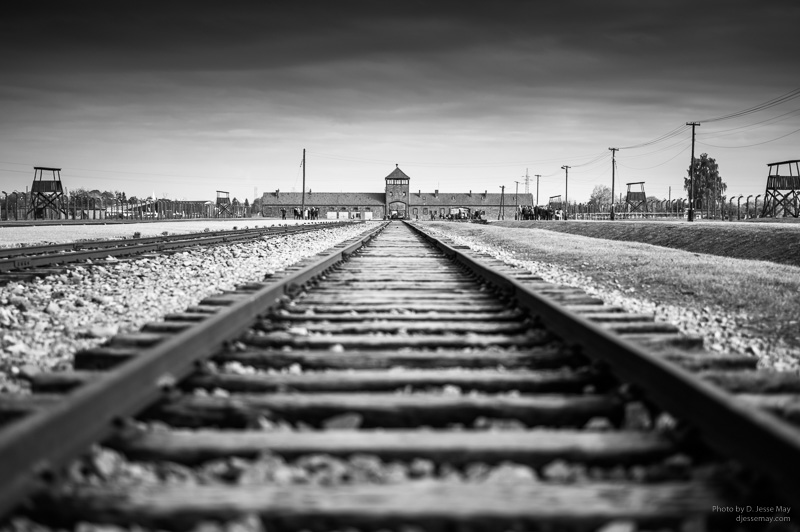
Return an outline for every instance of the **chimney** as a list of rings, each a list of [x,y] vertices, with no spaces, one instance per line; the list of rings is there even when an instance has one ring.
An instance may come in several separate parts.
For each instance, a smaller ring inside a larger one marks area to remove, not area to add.
[[[438,198],[438,193],[439,193],[438,189],[436,189],[434,195],[434,196]]]
[[[278,189],[276,189],[275,194],[276,198],[279,197],[280,190]]]
[[[469,197],[472,197],[472,192],[470,189],[469,193]]]
[[[421,197],[421,189],[419,189],[418,193],[418,197]]]

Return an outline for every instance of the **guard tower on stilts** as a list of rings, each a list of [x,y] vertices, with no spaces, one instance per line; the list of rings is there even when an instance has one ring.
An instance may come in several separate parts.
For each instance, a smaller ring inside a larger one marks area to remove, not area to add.
[[[627,191],[625,203],[627,212],[631,213],[636,212],[647,213],[647,203],[646,194],[644,188],[644,182],[635,182],[633,183],[627,183]],[[636,187],[638,185],[641,190],[633,190],[632,187]]]
[[[226,218],[232,216],[232,206],[231,201],[229,196],[229,192],[223,191],[217,191],[216,206],[216,218]]]
[[[787,161],[768,164],[769,170],[765,193],[765,198],[761,217],[784,217],[791,216],[796,218],[800,217],[800,160]]]
[[[67,218],[67,212],[63,204],[64,190],[60,175],[60,168],[38,167],[34,167],[35,172],[31,190],[30,205],[26,215],[33,215],[33,219],[56,219]],[[45,172],[51,174],[45,179]]]

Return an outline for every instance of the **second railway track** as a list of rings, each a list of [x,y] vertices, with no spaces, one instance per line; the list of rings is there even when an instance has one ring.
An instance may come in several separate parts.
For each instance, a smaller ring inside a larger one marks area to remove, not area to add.
[[[16,511],[61,527],[84,521],[187,530],[201,523],[256,515],[270,530],[399,529],[410,526],[428,530],[596,530],[611,523],[637,530],[736,530],[735,505],[772,508],[761,517],[790,520],[789,506],[800,499],[800,433],[792,423],[800,384],[796,376],[754,371],[754,359],[703,352],[696,340],[646,316],[628,314],[572,288],[551,285],[534,276],[425,234],[423,228],[393,221],[273,278],[213,297],[134,334],[119,335],[104,346],[76,354],[75,372],[40,375],[33,380],[33,396],[0,398],[0,413],[7,421],[0,434],[0,511]],[[64,478],[61,467],[98,440],[129,462],[108,468],[82,457],[89,471]],[[161,472],[148,482],[125,482],[119,471],[132,467]]]
[[[141,238],[102,240],[17,247],[0,247],[0,284],[16,280],[28,280],[38,276],[43,276],[62,272],[62,266],[67,264],[116,257],[128,257],[151,253],[169,252],[195,246],[208,246],[245,241],[265,237],[299,233],[318,230],[322,228],[346,225],[353,222],[323,222],[323,224],[283,226],[279,225],[218,231],[167,235]]]

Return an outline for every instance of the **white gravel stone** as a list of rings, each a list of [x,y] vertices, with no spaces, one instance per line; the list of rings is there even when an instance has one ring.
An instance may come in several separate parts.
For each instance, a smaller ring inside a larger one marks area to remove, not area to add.
[[[246,242],[206,248],[193,248],[173,254],[119,261],[99,266],[76,265],[66,273],[39,278],[29,282],[13,282],[0,287],[0,391],[18,391],[24,384],[17,376],[19,366],[30,365],[45,371],[70,369],[73,352],[99,345],[115,334],[136,331],[148,322],[158,320],[166,314],[181,311],[207,297],[246,282],[263,281],[264,277],[358,235],[368,228],[364,225],[352,225],[296,235],[282,235]]]
[[[520,260],[514,257],[514,253],[506,250],[447,233],[435,228],[427,227],[430,232],[438,236],[447,236],[456,245],[466,246],[478,253],[484,253],[508,264],[542,277],[546,282],[583,289],[588,295],[602,299],[606,304],[624,307],[628,312],[650,314],[658,321],[671,323],[684,333],[701,337],[706,348],[714,351],[757,356],[759,360],[759,367],[783,371],[800,371],[800,352],[783,342],[767,338],[755,338],[745,330],[748,318],[746,313],[729,311],[725,309],[705,307],[699,309],[660,304],[647,298],[647,291],[623,290],[598,287],[591,277],[571,268],[545,262]]]

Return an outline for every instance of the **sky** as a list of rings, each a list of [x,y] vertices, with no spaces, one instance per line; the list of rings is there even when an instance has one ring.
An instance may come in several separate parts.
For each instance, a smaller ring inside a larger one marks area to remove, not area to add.
[[[15,2],[0,16],[0,190],[9,192],[31,186],[34,166],[59,167],[65,187],[125,191],[127,195],[212,200],[219,189],[242,201],[270,191],[302,191],[302,155],[306,149],[306,188],[323,192],[382,192],[384,178],[398,165],[411,179],[411,190],[524,192],[527,172],[530,191],[543,203],[554,194],[585,202],[595,185],[612,185],[611,147],[616,147],[615,193],[625,192],[625,183],[644,181],[646,193],[662,198],[685,197],[682,183],[691,159],[691,121],[699,121],[695,154],[707,153],[716,160],[728,194],[763,194],[769,163],[800,158],[800,100],[797,45],[800,4],[795,0],[594,0],[460,2],[412,1],[93,2],[65,0],[57,3]]]

